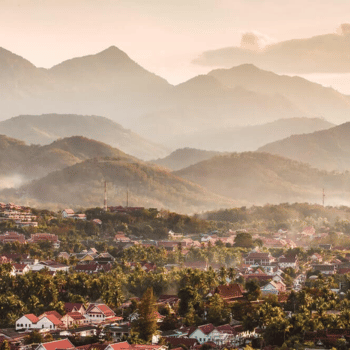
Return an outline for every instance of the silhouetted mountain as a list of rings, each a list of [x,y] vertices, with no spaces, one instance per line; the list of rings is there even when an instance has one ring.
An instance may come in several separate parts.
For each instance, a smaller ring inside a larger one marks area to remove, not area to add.
[[[334,33],[316,36],[305,39],[295,39],[272,44],[263,48],[256,46],[250,48],[244,45],[244,38],[242,37],[241,47],[228,47],[204,52],[196,59],[192,62],[202,65],[230,67],[241,64],[251,63],[265,69],[283,73],[316,73],[325,72],[329,73],[333,72],[350,72],[350,63],[348,58],[350,54],[350,35],[347,24],[341,26],[339,34]]]
[[[176,136],[172,139],[169,137],[166,143],[170,147],[183,146],[194,147],[204,149],[210,147],[213,151],[230,152],[235,152],[254,151],[258,148],[272,142],[297,134],[302,134],[330,128],[335,125],[319,118],[287,118],[277,120],[273,122],[259,125],[255,125],[243,127],[212,128],[198,132],[188,133]]]
[[[284,156],[293,159],[308,163],[317,168],[328,170],[336,170],[341,171],[350,170],[350,122],[325,130],[303,135],[295,135],[285,139],[271,143],[259,148],[259,151]]]
[[[181,212],[192,212],[209,208],[216,208],[234,205],[235,202],[213,194],[195,184],[191,183],[155,166],[144,163],[140,161],[122,158],[95,158],[52,173],[43,178],[23,186],[17,190],[5,190],[1,192],[2,198],[30,203],[45,203],[45,205],[78,206],[88,207],[103,206],[103,183],[107,180],[108,201],[109,205],[116,205],[125,204],[127,188],[129,192],[129,205],[164,208]]]
[[[129,121],[139,115],[153,110],[155,105],[161,103],[162,97],[172,86],[164,79],[146,70],[133,61],[123,52],[115,47],[111,47],[97,54],[81,57],[65,61],[49,69],[37,68],[26,60],[4,49],[0,49],[0,86],[4,86],[4,98],[0,100],[3,119],[21,114],[66,113],[107,115],[116,121]]]
[[[135,128],[141,135],[154,135],[156,141],[166,143],[173,138],[207,130],[213,128],[220,128],[225,129],[231,126],[268,122],[276,119],[298,117],[303,114],[299,108],[282,95],[276,95],[272,96],[264,93],[257,93],[241,87],[227,87],[214,77],[210,76],[198,76],[177,86],[168,93],[165,98],[168,102],[168,106],[140,118]],[[176,148],[176,142],[172,143]]]
[[[224,85],[232,88],[237,87],[242,87],[250,91],[263,94],[267,94],[270,96],[283,96],[301,111],[302,116],[315,117],[322,116],[327,118],[329,116],[328,120],[344,122],[347,119],[350,112],[350,102],[348,98],[331,88],[326,88],[319,84],[313,83],[303,78],[278,75],[272,72],[262,70],[250,64],[247,64],[229,69],[219,69],[211,71],[208,75],[212,76],[219,80]]]
[[[78,135],[106,143],[123,151],[134,156],[144,159],[151,159],[158,156],[164,156],[169,152],[163,147],[151,142],[124,128],[120,125],[106,118],[97,116],[67,115],[50,114],[46,115],[24,115],[16,117],[0,122],[0,134],[4,134],[8,136],[20,139],[29,144],[39,144],[43,145],[51,143],[59,138],[63,138]]]
[[[54,81],[63,85],[63,89],[76,98],[77,96],[86,97],[86,94],[105,100],[112,97],[117,99],[116,93],[124,95],[132,92],[135,96],[139,93],[151,92],[158,93],[170,87],[167,81],[154,74],[147,71],[135,62],[125,53],[116,47],[113,46],[97,54],[76,58],[65,61],[53,67],[49,71],[50,77],[53,77]],[[102,94],[95,96],[98,91]]]
[[[164,158],[151,161],[151,163],[157,164],[163,166],[172,170],[177,170],[182,169],[199,162],[213,157],[220,154],[220,152],[210,151],[191,148],[184,148],[182,149],[178,149],[166,157]]]
[[[169,143],[176,149],[185,145],[173,142],[177,137],[206,131],[212,128],[225,130],[233,127],[267,123],[281,118],[322,117],[334,122],[347,120],[350,110],[350,98],[333,90],[297,77],[286,77],[263,71],[251,65],[246,65],[226,70],[216,70],[207,75],[196,77],[174,87],[158,76],[144,69],[116,47],[112,47],[97,54],[67,60],[49,69],[39,69],[27,61],[5,50],[0,51],[0,86],[6,87],[0,103],[3,118],[19,115],[56,113],[65,114],[104,115],[129,127],[153,141]],[[108,143],[136,156],[148,159],[164,156],[164,154],[153,154],[144,146],[146,155],[138,153],[139,147],[134,151],[119,144]],[[83,135],[94,139],[95,135]],[[19,138],[15,134],[7,135]]]
[[[229,155],[217,156],[173,173],[179,176],[185,178],[200,185],[217,194],[239,201],[245,200],[252,204],[291,202],[307,202],[322,203],[322,188],[326,190],[328,203],[344,204],[349,203],[350,187],[350,174],[336,174],[312,168],[307,164],[295,161],[275,155],[264,153],[247,152],[238,154],[234,153]]]

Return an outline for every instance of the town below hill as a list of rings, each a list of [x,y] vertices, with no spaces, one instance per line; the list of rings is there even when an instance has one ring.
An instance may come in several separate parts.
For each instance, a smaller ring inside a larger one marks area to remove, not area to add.
[[[302,204],[287,204],[234,208],[189,216],[154,208],[109,206],[103,208],[77,209],[67,208],[58,212],[25,207],[11,203],[0,203],[0,302],[2,313],[0,321],[0,342],[3,349],[26,349],[30,347],[36,350],[71,349],[133,350],[200,349],[263,348],[267,350],[271,347],[291,348],[336,347],[347,346],[349,324],[350,282],[350,208]]]

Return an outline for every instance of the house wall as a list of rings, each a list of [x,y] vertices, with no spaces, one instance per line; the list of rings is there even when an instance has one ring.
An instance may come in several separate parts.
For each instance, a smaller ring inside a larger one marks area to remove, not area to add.
[[[34,329],[33,324],[27,317],[23,316],[21,318],[16,321],[16,327],[15,325],[16,330],[21,329]]]
[[[195,339],[201,344],[207,342],[209,340],[209,336],[203,333],[201,330],[197,329],[188,337],[194,339]]]
[[[34,325],[36,329],[56,329],[56,327],[50,320],[45,317],[43,317]]]

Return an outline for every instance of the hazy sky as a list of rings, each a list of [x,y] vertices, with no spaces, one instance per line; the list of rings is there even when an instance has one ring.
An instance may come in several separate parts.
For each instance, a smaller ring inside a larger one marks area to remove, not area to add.
[[[292,1],[272,0],[113,0],[0,0],[0,46],[26,58],[37,66],[50,67],[66,59],[98,52],[112,45],[119,47],[138,63],[174,83],[180,82],[196,73],[208,71],[210,69],[191,65],[189,62],[203,51],[228,46],[239,45],[242,33],[249,31],[260,32],[267,42],[308,37],[315,35],[334,32],[341,23],[350,22],[350,0],[296,0]]]

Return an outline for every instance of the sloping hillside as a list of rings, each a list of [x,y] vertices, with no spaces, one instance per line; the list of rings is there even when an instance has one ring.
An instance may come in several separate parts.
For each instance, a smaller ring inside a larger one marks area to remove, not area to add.
[[[63,62],[49,69],[38,68],[23,58],[7,50],[0,48],[0,91],[3,97],[0,101],[0,108],[2,112],[2,118],[8,118],[15,115],[28,114],[66,113],[105,115],[118,122],[128,122],[133,118],[154,109],[154,105],[159,103],[165,92],[173,87],[166,80],[146,70],[136,63],[125,53],[116,47],[112,46],[98,53],[82,57],[77,57]]]
[[[142,159],[150,159],[161,156],[164,156],[169,152],[163,147],[147,140],[107,118],[96,116],[87,116],[68,114],[49,114],[45,115],[25,115],[19,116],[0,122],[0,134],[2,134],[22,140],[29,144],[39,144],[43,145],[51,143],[59,138],[69,137],[78,135],[103,142],[119,149],[127,153]]]
[[[326,88],[319,84],[313,83],[303,78],[295,76],[294,77],[276,74],[272,72],[260,69],[253,65],[249,64],[239,66],[228,69],[218,69],[211,71],[208,75],[214,77],[224,85],[233,88],[238,86],[257,93],[267,94],[271,96],[283,96],[296,106],[302,111],[303,116],[323,117],[334,122],[343,122],[348,119],[350,111],[350,104],[348,99],[343,95],[337,91],[331,88]]]
[[[295,135],[285,139],[268,144],[258,149],[261,152],[266,152],[283,156],[293,159],[308,163],[315,167],[322,169],[343,171],[350,170],[350,122],[325,130],[303,135]]]
[[[256,149],[269,143],[283,139],[292,135],[310,133],[321,130],[327,129],[336,126],[321,118],[287,118],[277,120],[270,123],[239,127],[228,127],[224,128],[216,127],[191,133],[186,133],[176,136],[165,141],[168,146],[173,147],[179,146],[184,147],[190,147],[204,149],[211,149],[212,151],[231,152],[255,151]]]
[[[197,185],[176,176],[163,169],[135,160],[120,158],[95,158],[52,173],[41,179],[35,181],[16,190],[6,190],[1,192],[2,198],[15,199],[20,202],[29,201],[65,206],[69,205],[86,207],[103,206],[103,183],[107,180],[108,200],[110,205],[125,205],[127,189],[129,193],[129,206],[137,206],[154,207],[171,209],[182,213],[199,211],[211,208],[217,208],[231,206],[238,203],[213,194]]]
[[[123,159],[134,159],[134,158],[110,146],[97,141],[78,136],[58,140],[49,145],[44,146],[34,145],[27,145],[23,142],[0,134],[0,175],[9,177],[17,175],[23,177],[23,181],[44,176],[53,171],[65,168],[88,159],[94,158],[100,156],[117,157]]]
[[[177,170],[185,168],[189,166],[197,163],[201,161],[209,159],[215,156],[220,154],[220,152],[202,150],[198,149],[190,148],[182,148],[184,149],[179,149],[173,152],[168,156],[164,158],[151,161],[151,163],[157,164],[163,166],[172,170]]]
[[[213,128],[224,130],[229,127],[270,122],[282,118],[291,118],[303,116],[303,112],[294,104],[283,95],[270,95],[265,92],[255,92],[240,86],[234,87],[228,87],[213,76],[206,75],[196,77],[175,87],[165,96],[164,106],[139,118],[138,122],[134,127],[137,132],[144,136],[154,137],[157,142],[167,143],[168,139],[175,139],[184,135],[191,137],[192,133],[201,132]]]
[[[254,152],[238,153],[211,158],[176,172],[175,174],[198,184],[217,194],[237,200],[246,200],[251,203],[257,204],[289,202],[309,202],[322,203],[322,188],[327,192],[327,203],[340,204],[349,203],[350,187],[350,174],[335,174],[311,168],[309,165],[271,154]]]

